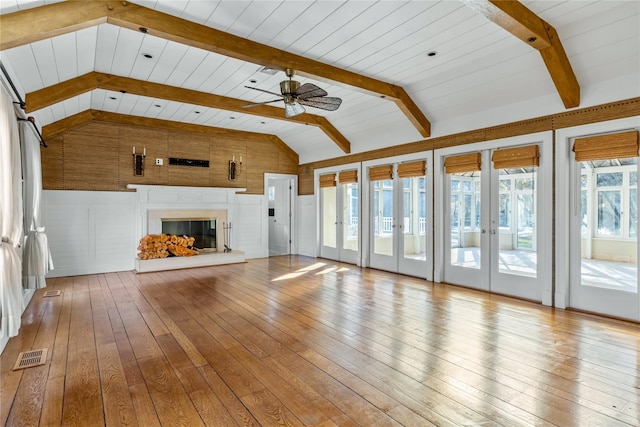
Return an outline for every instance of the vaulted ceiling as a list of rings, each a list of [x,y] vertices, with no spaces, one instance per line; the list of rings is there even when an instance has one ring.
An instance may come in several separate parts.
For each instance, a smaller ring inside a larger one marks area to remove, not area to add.
[[[110,1],[0,0],[0,58],[27,102],[26,113],[35,117],[45,136],[101,115],[93,112],[107,112],[111,118],[136,116],[197,125],[275,135],[299,154],[302,163],[411,142],[427,138],[598,104],[640,96],[640,1],[541,1],[503,2],[490,0],[438,1],[238,1],[168,0]],[[282,101],[248,109],[243,105],[273,100],[274,96],[244,87],[251,86],[278,93],[285,67],[297,70],[296,81],[316,84],[344,102],[336,112],[308,108],[306,113],[286,120]],[[264,67],[279,71],[274,74],[264,73]]]

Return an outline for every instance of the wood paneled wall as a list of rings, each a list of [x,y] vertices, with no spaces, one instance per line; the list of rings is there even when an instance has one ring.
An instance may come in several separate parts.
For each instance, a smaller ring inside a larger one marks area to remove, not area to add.
[[[298,174],[298,164],[277,143],[267,140],[261,141],[227,138],[146,127],[94,121],[47,140],[48,148],[41,149],[42,159],[43,189],[106,191],[125,191],[128,184],[246,188],[249,194],[264,194],[263,176],[265,172],[273,173]],[[133,176],[132,148],[135,144],[139,154],[146,145],[146,156],[144,177]],[[169,157],[209,160],[210,168],[179,166],[169,165]],[[227,179],[229,161],[233,155],[244,158],[241,172],[234,183]],[[163,158],[164,166],[155,166],[155,158]]]
[[[472,143],[492,140],[546,131],[640,115],[640,97],[556,114],[502,125],[434,138],[401,145],[354,154],[300,165],[298,169],[299,183],[299,195],[314,195],[314,170],[316,169],[401,155]]]

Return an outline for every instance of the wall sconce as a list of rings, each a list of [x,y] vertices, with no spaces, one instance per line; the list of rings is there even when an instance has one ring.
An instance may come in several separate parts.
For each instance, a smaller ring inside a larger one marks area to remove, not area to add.
[[[242,155],[239,156],[239,161],[237,164],[235,159],[235,155],[233,155],[232,158],[233,159],[229,161],[228,180],[231,181],[236,181],[237,177],[240,175],[243,162]]]
[[[143,154],[137,154],[135,146],[133,146],[133,168],[134,176],[144,176],[144,163],[146,155],[146,146],[143,147]]]

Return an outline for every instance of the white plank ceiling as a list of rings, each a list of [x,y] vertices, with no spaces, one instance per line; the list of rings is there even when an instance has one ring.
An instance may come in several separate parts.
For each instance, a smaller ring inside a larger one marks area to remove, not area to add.
[[[269,1],[140,0],[131,2],[283,50],[403,87],[430,121],[435,136],[565,111],[539,53],[459,1]],[[109,24],[101,25],[0,52],[1,59],[24,94],[94,71],[243,99],[248,103],[272,100],[274,96],[244,88],[248,85],[279,93],[279,81],[286,79],[282,71],[272,76],[260,72],[261,64],[249,63]],[[530,1],[522,3],[557,29],[582,90],[581,107],[640,96],[640,1]],[[301,163],[336,157],[344,154],[323,132],[315,127],[184,103],[101,90],[95,90],[32,113],[40,127],[90,109],[277,135],[300,155]],[[421,136],[394,103],[334,82],[316,81],[297,76],[296,80],[315,83],[344,102],[334,113],[308,107],[308,113],[325,116],[351,143],[352,153],[421,140]],[[0,0],[0,13],[5,14],[57,1]]]

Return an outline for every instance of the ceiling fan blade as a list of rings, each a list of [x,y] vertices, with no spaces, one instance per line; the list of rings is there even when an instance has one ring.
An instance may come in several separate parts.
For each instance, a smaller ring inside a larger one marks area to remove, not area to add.
[[[334,111],[338,109],[341,104],[342,100],[336,97],[313,97],[315,98],[299,99],[297,101],[301,104],[312,107],[326,110],[330,111]]]
[[[245,88],[247,88],[259,91],[270,94],[277,96],[282,96],[281,94],[269,91],[259,88],[255,87],[245,86]]]
[[[292,93],[299,99],[306,99],[316,97],[322,97],[327,95],[326,91],[315,85],[310,83],[305,83]]]
[[[274,100],[257,103],[242,105],[241,108],[247,108],[262,105],[276,102],[280,102],[283,100],[281,99],[276,99]]]
[[[294,102],[296,103],[285,104],[285,114],[286,118],[289,118],[303,113],[306,111],[302,105],[301,106],[298,102]]]

